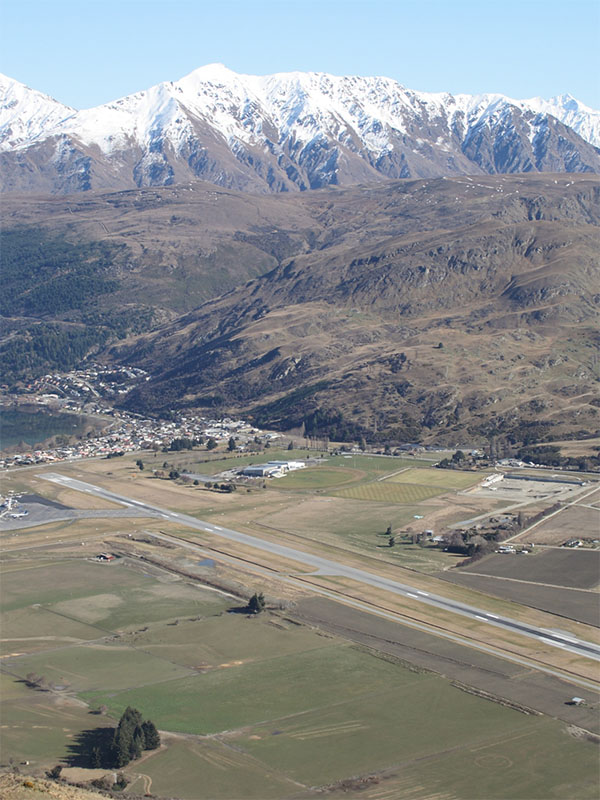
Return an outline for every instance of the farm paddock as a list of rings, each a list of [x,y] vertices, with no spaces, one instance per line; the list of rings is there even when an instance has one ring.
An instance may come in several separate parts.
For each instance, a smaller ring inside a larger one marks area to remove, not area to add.
[[[527,555],[505,554],[492,554],[460,570],[464,574],[473,573],[501,578],[510,578],[529,582],[576,589],[594,589],[600,581],[600,551],[583,549],[553,549]]]
[[[459,568],[439,573],[435,576],[449,582],[521,604],[589,625],[600,626],[599,596],[596,592],[578,589],[550,587],[535,583],[470,573]]]

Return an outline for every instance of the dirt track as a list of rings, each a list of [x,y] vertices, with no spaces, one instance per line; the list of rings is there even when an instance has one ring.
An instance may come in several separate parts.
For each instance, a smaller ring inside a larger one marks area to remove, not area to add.
[[[399,659],[413,666],[433,671],[453,680],[486,692],[515,704],[541,712],[596,733],[600,733],[600,719],[596,709],[600,706],[600,694],[585,690],[553,676],[543,674],[479,651],[418,631],[323,598],[307,598],[298,603],[291,616],[301,621]],[[595,707],[575,707],[564,704],[571,696],[582,696]]]

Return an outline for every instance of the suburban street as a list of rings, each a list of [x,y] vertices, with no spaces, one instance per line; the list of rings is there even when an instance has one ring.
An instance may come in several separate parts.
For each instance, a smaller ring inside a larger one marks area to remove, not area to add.
[[[307,552],[216,525],[185,514],[168,510],[124,496],[100,487],[57,473],[46,473],[39,476],[62,486],[113,501],[152,517],[157,517],[189,528],[207,533],[285,558],[300,562],[314,568],[316,574],[343,577],[402,596],[503,629],[536,639],[541,642],[595,660],[600,660],[600,645],[580,639],[561,631],[539,628],[431,593],[420,590],[408,585]]]

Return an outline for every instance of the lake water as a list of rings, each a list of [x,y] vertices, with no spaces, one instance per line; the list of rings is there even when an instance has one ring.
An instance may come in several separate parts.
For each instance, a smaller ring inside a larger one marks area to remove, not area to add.
[[[23,441],[32,446],[60,434],[67,435],[83,434],[91,419],[85,415],[49,411],[47,408],[28,407],[28,410],[22,410],[12,407],[0,407],[0,449],[13,447]]]

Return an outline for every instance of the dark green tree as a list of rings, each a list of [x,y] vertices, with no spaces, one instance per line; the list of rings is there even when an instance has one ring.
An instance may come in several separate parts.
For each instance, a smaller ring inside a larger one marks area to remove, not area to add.
[[[115,734],[113,744],[113,765],[118,768],[127,765],[132,758],[138,758],[141,754],[143,746],[141,727],[143,721],[141,713],[138,710],[131,707],[127,707],[120,719]]]
[[[114,767],[119,768],[127,765],[131,759],[130,753],[131,739],[127,733],[117,728],[113,744],[111,761]]]
[[[209,438],[206,445],[207,450],[211,450],[215,449],[218,445],[216,440],[213,438]]]
[[[129,750],[130,759],[135,760],[141,757],[145,742],[141,725],[138,725],[134,730],[131,739]]]
[[[91,751],[90,758],[90,762],[91,768],[102,768],[102,759],[100,747],[94,746]]]
[[[142,727],[145,743],[144,749],[149,750],[158,748],[160,745],[160,736],[156,727],[152,721],[148,720],[143,722]]]
[[[290,451],[294,449],[293,442],[291,439],[287,447],[287,450]]]
[[[230,437],[229,441],[228,442],[228,451],[231,452],[235,451],[236,447],[236,443],[234,437]]]
[[[248,605],[248,609],[251,613],[258,614],[264,610],[266,604],[264,596],[262,592],[256,593],[250,598]]]

